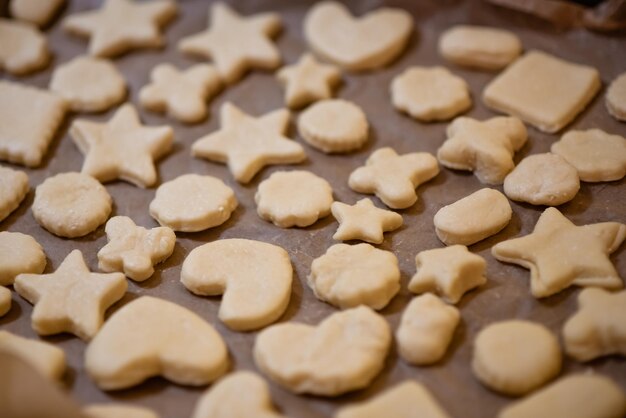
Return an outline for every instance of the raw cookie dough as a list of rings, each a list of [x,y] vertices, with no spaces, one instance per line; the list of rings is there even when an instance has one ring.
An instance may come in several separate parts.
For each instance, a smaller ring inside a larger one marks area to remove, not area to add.
[[[40,274],[44,271],[46,264],[46,256],[41,246],[32,236],[16,232],[0,231],[0,286],[12,285],[16,276],[22,273]]]
[[[492,81],[483,91],[483,101],[489,108],[515,116],[547,133],[555,133],[571,122],[587,105],[600,89],[601,83],[598,71],[592,67],[571,63],[543,52],[532,50],[519,58]]]
[[[291,65],[281,68],[276,74],[277,79],[285,88],[285,101],[288,107],[293,109],[300,108],[319,100],[330,99],[332,96],[332,90],[341,80],[341,73],[336,66],[321,63],[315,59],[311,53],[306,53],[301,56],[297,62]]]
[[[11,169],[11,168],[0,166],[0,223],[6,218],[16,209],[17,209],[26,196],[30,188],[28,175],[24,172]]]
[[[190,232],[197,232],[223,224],[230,218],[231,214],[238,206],[238,202],[233,190],[216,177],[193,174],[186,174],[160,185],[156,191],[155,197],[150,204],[150,215],[163,226],[169,227],[175,231]]]
[[[447,245],[459,244],[464,245],[471,245],[497,233],[506,227],[512,218],[512,210],[509,202],[505,195],[495,189],[483,188],[461,199],[438,210],[433,219],[436,234],[441,241]]]
[[[353,190],[360,193],[374,194],[384,203],[391,208],[396,209],[408,208],[417,201],[416,187],[434,178],[439,172],[439,167],[436,158],[427,152],[418,152],[399,155],[390,146],[374,151],[367,160],[365,166],[360,167],[351,173],[349,179],[349,187]]]
[[[148,296],[143,296],[128,303],[114,313],[88,346],[85,355],[85,369],[101,390],[114,390],[127,388],[137,385],[150,377],[158,375],[178,384],[198,386],[208,384],[223,375],[229,368],[228,351],[221,337],[209,323],[188,309],[169,301]]]
[[[105,311],[112,305],[123,297],[127,289],[127,281],[122,273],[92,273],[87,266],[80,250],[73,250],[58,267],[54,273],[44,274],[20,274],[15,278],[14,287],[15,291],[34,306],[31,318],[33,329],[40,335],[52,335],[64,332],[69,332],[86,341],[94,337],[104,322]]]
[[[239,80],[248,70],[253,69],[273,70],[279,66],[281,61],[280,53],[271,40],[281,29],[282,25],[280,15],[276,13],[261,13],[244,17],[240,15],[224,2],[215,2],[211,7],[209,21],[209,28],[199,33],[181,39],[178,44],[178,48],[184,53],[211,59],[225,82],[231,84]]]
[[[558,375],[561,369],[561,353],[557,338],[543,325],[525,320],[508,320],[491,324],[480,331],[475,338],[473,356],[471,365],[475,376],[486,386],[495,391],[512,396],[520,396],[538,388]]]
[[[4,70],[15,75],[21,75],[42,69],[47,66],[51,55],[49,51],[46,37],[33,24],[0,18],[0,49],[0,70]]]
[[[344,393],[366,387],[382,369],[392,341],[391,331],[385,319],[367,307],[362,306],[332,314],[316,326],[292,322],[273,325],[263,330],[257,335],[253,351],[255,364],[261,371],[277,383],[296,394],[311,394],[321,396],[337,396]]]
[[[394,78],[391,84],[391,90],[392,102],[395,108],[408,114],[419,121],[427,122],[448,120],[470,108],[472,103],[467,83],[461,78],[454,75],[442,66],[428,67],[412,66]]]
[[[326,153],[344,153],[358,150],[364,146],[368,138],[369,125],[365,114],[360,107],[353,103],[342,99],[330,99],[317,102],[303,111],[298,119],[298,131],[301,137],[311,146]]]
[[[491,27],[466,25],[457,25],[448,29],[440,36],[438,46],[439,52],[443,58],[457,65],[487,70],[499,70],[505,67],[518,57],[522,51],[522,44],[517,35],[510,31]]]
[[[248,183],[264,166],[279,164],[294,164],[306,160],[306,155],[301,145],[284,136],[289,123],[289,112],[283,108],[263,115],[259,117],[252,117],[228,101],[220,108],[220,119],[221,129],[196,140],[192,146],[192,156],[198,157],[226,164],[236,180],[241,183]]]
[[[377,310],[384,308],[400,289],[400,272],[396,256],[391,252],[379,249],[365,243],[355,245],[337,244],[330,247],[325,254],[313,260],[307,282],[317,298],[343,309],[364,305]]]
[[[591,129],[584,131],[572,130],[563,135],[560,140],[552,144],[551,151],[561,156],[577,169],[580,180],[588,182],[618,181],[626,175],[626,138],[619,135],[611,135],[599,129]]]
[[[94,178],[86,174],[70,172],[56,175],[48,178],[36,188],[32,211],[35,220],[43,227],[50,232],[61,237],[72,238],[80,237],[88,234],[96,229],[107,220],[112,209],[112,200],[106,189]]]
[[[622,121],[626,121],[626,72],[616,77],[610,84],[607,90],[606,97],[606,106],[609,113],[618,120]]]
[[[142,407],[128,405],[121,403],[104,403],[102,404],[91,404],[84,407],[82,411],[86,418],[159,418],[159,415],[150,409]]]
[[[387,65],[402,53],[413,30],[413,19],[409,13],[399,8],[379,8],[356,19],[345,6],[339,2],[331,1],[324,1],[314,5],[307,13],[304,22],[304,33],[309,46],[317,55],[346,69],[352,71],[373,70]]]
[[[440,296],[446,301],[454,304],[460,301],[464,294],[474,288],[485,284],[487,280],[484,276],[486,268],[486,262],[484,258],[468,251],[467,247],[460,245],[453,245],[448,247],[433,249],[419,252],[415,259],[417,271],[408,284],[409,291],[418,294],[428,292],[433,292]]]
[[[580,226],[576,226],[555,208],[550,207],[543,212],[531,234],[501,242],[492,247],[492,255],[500,261],[517,264],[530,270],[530,283],[532,295],[537,298],[548,297],[572,285],[599,287],[613,290],[622,288],[624,284],[608,256],[615,251],[626,238],[626,225],[618,222],[606,222]]]
[[[549,153],[531,155],[523,159],[504,180],[503,189],[506,196],[512,200],[525,202],[537,205],[557,206],[572,200],[580,189],[580,183],[577,169],[570,164],[560,155]]]
[[[126,82],[122,75],[110,60],[87,56],[79,56],[55,68],[49,86],[51,91],[57,93],[69,103],[71,110],[78,112],[102,112],[123,101],[126,95]]]
[[[105,0],[100,9],[81,12],[66,17],[62,23],[63,29],[69,33],[83,37],[90,37],[89,54],[94,56],[105,57],[117,56],[138,48],[159,48],[165,44],[159,30],[177,15],[177,7],[176,2],[169,0],[154,0],[147,2],[131,0]]]
[[[8,288],[1,286],[0,287],[0,317],[4,316],[6,314],[10,311],[11,307],[12,299],[11,292]]]
[[[65,0],[10,0],[9,5],[10,15],[14,18],[34,24],[40,27],[46,26],[49,21],[56,15],[60,8],[65,2]]]
[[[473,171],[480,182],[488,184],[502,184],[506,176],[515,166],[513,159],[514,153],[522,148],[527,140],[527,131],[524,125],[518,118],[510,117],[495,117],[484,121],[480,121],[466,117],[458,117],[448,127],[446,131],[447,139],[437,151],[437,158],[443,166],[457,170]]]
[[[585,288],[578,294],[578,311],[568,319],[563,328],[563,339],[566,353],[577,360],[582,361],[588,361],[599,357],[613,354],[626,356],[626,290],[614,293],[610,293],[602,289],[592,288]]]
[[[339,223],[339,227],[333,236],[333,239],[341,241],[354,240],[360,240],[372,243],[379,244],[383,242],[384,238],[384,232],[392,231],[402,226],[403,222],[402,215],[392,211],[377,208],[369,198],[360,199],[355,205],[350,205],[340,202],[333,202],[330,210]]]
[[[457,308],[449,305],[430,293],[426,293],[413,299],[407,306],[401,317],[401,321],[396,333],[396,339],[400,356],[409,363],[415,365],[429,365],[437,362],[442,359],[448,348],[460,319],[460,314]]]
[[[233,330],[248,331],[261,328],[277,320],[287,308],[291,294],[293,270],[288,253],[282,248],[268,243],[244,239],[223,239],[194,248],[182,264],[181,281],[186,288],[195,294],[203,296],[223,295],[219,313],[220,320]]]
[[[159,227],[148,230],[135,224],[131,218],[123,216],[117,216],[110,219],[106,224],[105,231],[107,235],[108,243],[98,251],[98,267],[105,272],[122,272],[129,278],[136,281],[144,281],[153,275],[155,265],[167,259],[173,252],[176,240],[175,234],[169,227]]]
[[[304,227],[311,225],[319,219],[329,215],[333,201],[333,192],[329,183],[325,180],[308,171],[279,171],[273,173],[269,178],[260,183],[255,196],[255,201],[257,205],[257,213],[262,219],[269,221],[282,228],[287,228],[295,226]]]
[[[6,331],[0,330],[0,352],[13,354],[21,359],[30,365],[42,375],[52,380],[60,380],[65,372],[66,366],[66,358],[63,350],[49,343],[33,339],[28,339]]]

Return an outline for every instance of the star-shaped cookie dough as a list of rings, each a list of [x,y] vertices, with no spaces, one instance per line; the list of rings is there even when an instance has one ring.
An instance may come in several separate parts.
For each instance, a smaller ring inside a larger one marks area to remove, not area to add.
[[[289,120],[289,112],[284,109],[274,111],[257,118],[247,115],[232,103],[225,103],[220,110],[220,117],[221,129],[197,140],[192,147],[192,155],[214,161],[226,163],[236,180],[242,183],[248,183],[264,166],[274,164],[292,164],[301,162],[307,158],[302,146],[283,135],[287,128]]]
[[[328,99],[332,97],[332,88],[340,82],[341,78],[341,73],[337,66],[323,64],[316,60],[312,54],[307,53],[301,56],[297,63],[292,65],[283,67],[277,74],[277,78],[286,87],[285,97],[285,101],[288,107],[293,108],[299,108],[319,100]]]
[[[379,244],[383,242],[383,234],[388,231],[392,231],[400,227],[403,223],[403,219],[400,214],[387,210],[377,208],[369,198],[360,199],[355,205],[350,205],[340,202],[334,202],[331,207],[332,214],[336,218],[340,225],[332,239],[343,241],[357,239],[372,243]]]
[[[50,274],[19,274],[15,280],[14,288],[20,295],[34,305],[31,319],[33,328],[39,335],[51,335],[68,331],[84,340],[89,340],[94,337],[104,321],[104,311],[124,296],[127,288],[127,282],[123,273],[110,273],[106,274],[90,272],[86,265],[80,250],[74,250],[65,259],[55,272]]]
[[[500,261],[517,264],[529,269],[531,274],[531,293],[537,298],[547,297],[573,285],[599,287],[610,289],[618,289],[623,287],[623,282],[608,256],[619,247],[626,237],[626,225],[618,222],[606,222],[581,226],[574,225],[557,209],[550,207],[543,212],[531,234],[499,243],[492,248],[492,255]]]
[[[245,17],[241,16],[224,3],[218,2],[211,6],[209,29],[194,35],[181,39],[178,46],[182,52],[207,58],[212,59],[223,79],[228,83],[232,83],[240,79],[247,70],[254,68],[270,70],[274,69],[280,65],[281,60],[279,52],[270,39],[280,31],[282,25],[279,15],[275,13],[263,13]]]
[[[109,57],[121,54],[136,48],[150,48],[161,47],[164,42],[158,30],[175,16],[178,8],[173,0],[156,0],[139,2],[132,0],[106,0],[99,10],[92,10],[68,16],[63,22],[63,28],[70,33],[85,37],[90,37],[89,52],[92,56]]]
[[[169,151],[173,141],[173,129],[168,126],[148,127],[141,124],[136,109],[130,104],[126,104],[119,108],[112,118],[106,123],[93,122],[82,119],[75,120],[70,127],[70,135],[85,157],[82,169],[83,173],[88,174],[102,182],[106,182],[118,179],[124,180],[141,187],[148,187],[156,184],[157,178],[154,160],[159,158]]]

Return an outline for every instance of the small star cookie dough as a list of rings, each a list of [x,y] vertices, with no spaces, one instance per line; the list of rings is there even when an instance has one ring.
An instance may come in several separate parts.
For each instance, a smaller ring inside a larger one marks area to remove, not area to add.
[[[0,352],[13,354],[21,359],[30,365],[42,375],[52,380],[60,380],[65,372],[66,366],[66,358],[63,350],[49,343],[33,339],[28,339],[6,331],[0,330]]]
[[[527,131],[523,123],[518,118],[510,117],[495,117],[484,121],[480,121],[466,117],[458,117],[448,127],[446,131],[447,139],[437,151],[437,158],[442,165],[451,169],[469,171],[473,171],[480,182],[495,185],[502,184],[506,176],[515,166],[513,159],[514,153],[522,148],[527,140]]]
[[[197,295],[204,296],[223,295],[218,316],[229,328],[239,331],[248,331],[258,329],[278,320],[287,308],[291,294],[293,270],[288,253],[282,248],[268,243],[244,239],[223,239],[194,248],[188,255],[182,265],[181,282],[188,290]]]
[[[402,215],[392,211],[377,208],[369,198],[360,199],[355,205],[350,205],[340,202],[334,202],[331,206],[331,211],[333,215],[339,223],[339,227],[333,236],[333,239],[341,241],[354,240],[360,240],[376,244],[382,243],[384,239],[384,232],[392,231],[402,226],[403,222]]]
[[[43,228],[60,237],[71,238],[81,237],[95,230],[108,219],[112,209],[112,199],[105,187],[92,177],[86,174],[71,172],[56,175],[48,178],[36,188],[32,211],[34,218]]]
[[[175,383],[182,385],[199,386],[208,384],[225,374],[229,367],[229,361],[227,348],[219,333],[205,320],[187,308],[166,300],[148,296],[143,296],[126,304],[112,315],[88,346],[85,355],[85,367],[88,374],[101,390],[116,390],[132,387],[153,376],[161,376]]]
[[[333,192],[329,183],[324,179],[310,172],[309,171],[281,171],[275,172],[267,179],[260,183],[255,196],[255,200],[259,217],[281,228],[300,227],[305,227],[330,214],[333,201]]]
[[[160,418],[153,410],[147,408],[129,405],[121,403],[103,403],[101,404],[91,404],[84,407],[82,411],[86,418]]]
[[[502,69],[515,60],[522,53],[522,44],[518,36],[512,32],[507,30],[483,26],[461,25],[456,25],[446,30],[440,37],[438,47],[440,55],[448,61],[458,65],[485,70],[493,71]]]
[[[436,158],[427,152],[418,152],[399,155],[392,148],[386,147],[374,151],[367,160],[365,166],[358,168],[349,175],[349,187],[359,193],[374,194],[387,206],[394,209],[403,209],[412,206],[417,200],[416,187],[434,178],[439,172],[439,167]]]
[[[153,0],[148,2],[131,0],[105,0],[100,9],[76,13],[65,18],[62,23],[63,29],[67,32],[78,36],[90,38],[89,49],[89,55],[103,57],[110,57],[117,56],[138,48],[158,48],[165,45],[159,30],[177,15],[177,7],[176,2],[169,0]]]
[[[287,106],[292,109],[300,108],[319,100],[330,99],[332,96],[332,89],[341,82],[341,71],[335,66],[321,63],[315,59],[313,55],[309,53],[305,53],[299,59],[297,63],[282,68],[277,72],[276,76],[278,80],[285,88],[285,101]]]
[[[175,231],[190,232],[200,231],[220,225],[227,221],[238,206],[238,202],[233,190],[225,184],[218,178],[193,174],[187,174],[178,177],[159,186],[149,208],[150,214],[160,225],[171,228]]]
[[[65,2],[65,0],[13,0],[9,2],[9,8],[11,16],[22,21],[29,22],[40,27],[46,26],[57,13],[61,7]]]
[[[263,330],[257,335],[253,351],[254,361],[259,370],[281,386],[296,394],[309,394],[321,396],[336,396],[368,386],[383,368],[386,356],[390,348],[392,339],[390,327],[384,318],[365,306],[354,308],[332,314],[316,326],[292,322],[273,325]]]
[[[0,317],[4,316],[6,314],[10,311],[11,307],[12,299],[11,292],[8,288],[1,286],[0,287]]]
[[[594,288],[585,288],[578,294],[578,311],[568,319],[563,328],[563,339],[566,353],[578,361],[588,361],[600,357],[614,354],[626,356],[626,305],[626,290],[614,293],[608,292],[602,289]]]
[[[176,238],[175,233],[169,227],[159,227],[148,230],[135,224],[131,218],[124,216],[116,216],[108,220],[105,229],[109,243],[99,250],[97,255],[99,269],[105,272],[122,272],[129,278],[135,281],[143,281],[151,277],[154,272],[154,266],[170,257],[174,249]]]
[[[126,80],[110,60],[87,56],[79,56],[55,68],[49,86],[50,90],[57,93],[67,101],[71,109],[76,112],[102,112],[122,102],[126,96]]]
[[[472,289],[485,284],[487,280],[484,276],[486,268],[486,262],[484,258],[468,251],[467,247],[460,245],[453,245],[448,247],[433,249],[419,252],[415,259],[417,271],[408,284],[409,291],[417,294],[432,292],[442,297],[446,302],[455,304],[459,302],[463,295]]]
[[[524,320],[509,320],[494,323],[482,329],[475,338],[473,356],[471,366],[476,378],[487,387],[497,392],[511,396],[520,396],[539,388],[557,376],[561,369],[561,356],[560,347],[557,339],[544,325]]]
[[[401,321],[396,333],[399,354],[404,360],[413,365],[429,365],[437,362],[442,359],[448,348],[460,319],[460,314],[457,308],[449,305],[430,293],[426,293],[413,299],[407,306],[401,317]]]
[[[303,111],[298,120],[298,132],[306,142],[315,148],[326,153],[345,153],[357,150],[364,146],[368,138],[369,124],[363,110],[352,102],[340,99],[330,99],[317,102]]]
[[[333,1],[325,1],[316,4],[307,12],[304,22],[304,33],[309,46],[317,55],[350,71],[372,70],[386,66],[403,52],[413,30],[413,19],[409,13],[399,8],[381,8],[377,9],[357,18],[352,15],[346,6],[339,2]]]
[[[231,103],[227,102],[220,108],[220,119],[221,129],[197,140],[192,146],[192,153],[194,157],[205,158],[209,160],[226,164],[236,180],[241,183],[248,183],[264,166],[279,164],[294,164],[306,160],[306,155],[301,145],[284,136],[289,122],[289,112],[284,109],[277,110],[258,117],[253,117],[248,115]]]
[[[610,84],[606,92],[605,101],[608,112],[616,119],[622,121],[626,121],[626,72],[616,77]]]
[[[588,182],[618,181],[626,175],[626,138],[619,135],[611,135],[599,129],[591,129],[586,131],[572,130],[563,135],[560,140],[552,144],[551,151],[561,156],[577,169],[580,180]]]
[[[0,38],[2,41],[0,44],[0,68],[14,75],[22,75],[43,69],[47,65],[50,60],[51,55],[49,51],[46,37],[33,24],[0,18]]]
[[[28,175],[24,172],[11,169],[11,168],[0,166],[0,222],[6,218],[16,209],[17,209],[26,196],[30,188]]]
[[[441,121],[448,120],[469,109],[472,104],[467,83],[461,78],[454,75],[445,68],[440,66],[432,67],[423,67],[415,66],[409,68],[394,78],[391,84],[391,89],[392,102],[395,108],[422,122]]]
[[[39,166],[58,128],[63,120],[66,110],[66,102],[61,98],[47,91],[0,79],[0,160],[6,161],[31,167]],[[28,114],[28,118],[23,117]]]
[[[41,246],[32,236],[16,232],[1,231],[0,234],[0,286],[12,285],[17,275],[23,273],[41,274],[44,270],[46,265],[46,256]]]
[[[365,243],[355,245],[337,244],[330,247],[325,254],[313,260],[307,282],[317,298],[343,309],[364,305],[377,310],[383,309],[400,290],[400,272],[396,256],[391,252],[379,249]]]
[[[526,53],[509,66],[483,90],[483,101],[487,107],[519,118],[544,132],[555,133],[570,123],[587,105],[601,88],[601,81],[598,71],[592,67],[571,63],[543,52],[534,50]]]
[[[223,2],[216,2],[211,5],[209,24],[209,28],[199,33],[181,39],[178,44],[178,49],[183,53],[211,59],[225,82],[231,84],[239,80],[248,70],[253,69],[274,70],[280,65],[281,59],[279,51],[270,39],[279,33],[282,27],[280,15],[276,13],[262,13],[243,17],[236,12]]]
[[[626,237],[626,225],[618,222],[606,222],[580,226],[576,226],[555,208],[549,207],[542,213],[532,233],[526,236],[501,242],[492,247],[492,255],[499,261],[517,264],[530,270],[530,285],[532,295],[537,298],[549,297],[572,285],[598,287],[613,290],[623,288],[623,282],[609,258],[610,254],[617,250]]]
[[[73,250],[64,260],[54,273],[46,274],[29,274],[23,273],[17,276],[14,283],[14,290],[34,306],[31,319],[33,329],[40,335],[52,335],[64,332],[69,332],[86,341],[94,337],[104,322],[104,313],[112,305],[123,297],[127,289],[127,282],[124,275],[120,273],[93,273],[88,269],[80,250]]]

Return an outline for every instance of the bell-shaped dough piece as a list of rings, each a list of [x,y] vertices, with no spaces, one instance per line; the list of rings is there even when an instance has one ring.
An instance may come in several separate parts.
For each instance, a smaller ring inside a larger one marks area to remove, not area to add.
[[[83,408],[83,414],[88,418],[159,418],[159,416],[153,411],[147,408],[128,405],[120,403],[104,403],[102,404],[90,404]]]
[[[11,307],[12,299],[11,291],[7,288],[2,286],[0,286],[0,317],[4,316],[6,314],[10,311]]]
[[[0,54],[0,68],[12,74],[20,75],[39,70],[46,66],[50,59],[50,54],[46,37],[33,25],[29,23],[16,21],[0,18]]]
[[[189,253],[182,266],[181,281],[186,288],[195,294],[204,296],[223,295],[218,317],[230,328],[239,331],[248,331],[263,327],[275,321],[284,313],[290,299],[293,271],[288,253],[280,247],[259,241],[243,239],[223,239],[197,247]]]
[[[229,366],[228,351],[221,337],[209,323],[184,307],[162,299],[147,296],[143,296],[127,304],[114,313],[87,347],[85,358],[85,367],[88,374],[102,390],[111,390],[122,389],[134,386],[151,377],[159,375],[178,384],[198,386],[210,383],[225,373]]]
[[[0,285],[12,285],[17,274],[26,273],[39,274],[44,271],[46,264],[46,256],[40,244],[32,236],[16,232],[1,231],[0,234]]]
[[[330,315],[317,326],[312,326],[299,323],[288,323],[273,325],[258,334],[253,351],[255,363],[261,371],[282,386],[297,394],[305,393],[323,396],[335,396],[354,390],[366,387],[382,369],[391,344],[391,331],[385,319],[367,307],[362,306]]]
[[[64,373],[66,368],[66,358],[63,350],[47,342],[24,338],[18,335],[5,331],[0,330],[0,352],[12,354],[20,358],[31,366],[41,374],[49,379],[56,380],[60,379]]]

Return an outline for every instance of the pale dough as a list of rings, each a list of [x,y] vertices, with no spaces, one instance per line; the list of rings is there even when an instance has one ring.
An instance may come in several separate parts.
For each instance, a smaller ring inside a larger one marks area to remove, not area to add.
[[[114,390],[132,387],[157,374],[177,384],[198,386],[208,384],[223,375],[230,368],[227,348],[221,337],[209,323],[188,309],[169,301],[148,296],[143,296],[128,303],[114,313],[88,346],[85,355],[85,369],[98,387],[104,390]]]
[[[382,243],[384,239],[384,232],[392,231],[401,227],[403,223],[402,215],[395,212],[383,209],[377,208],[369,198],[365,198],[360,200],[353,205],[349,205],[341,202],[334,202],[331,206],[331,211],[333,215],[339,223],[339,227],[333,236],[333,239],[341,241],[354,240],[360,240],[376,244]]]
[[[28,339],[6,331],[0,330],[0,352],[12,354],[20,358],[31,366],[42,375],[52,380],[60,380],[65,372],[66,366],[66,357],[63,350],[49,343],[33,339]]]
[[[269,178],[260,183],[255,196],[255,201],[257,205],[257,213],[263,219],[269,221],[282,228],[296,227],[305,227],[330,214],[333,201],[333,192],[329,183],[325,180],[308,171],[279,171],[273,173]]]
[[[231,214],[238,206],[238,202],[233,190],[217,178],[210,176],[204,176],[193,174],[187,174],[178,177],[159,186],[149,208],[151,216],[163,226],[169,227],[175,231],[190,232],[197,232],[223,224],[230,218]]]
[[[17,209],[26,196],[30,188],[28,175],[24,172],[11,169],[11,168],[0,166],[0,223],[6,218],[16,209]]]
[[[509,320],[494,323],[482,329],[477,335],[474,342],[474,351],[471,365],[475,376],[485,385],[495,391],[512,396],[518,396],[523,395],[540,387],[557,376],[560,372],[562,359],[558,340],[546,327],[540,324],[523,320]]]
[[[203,296],[223,295],[219,313],[220,320],[233,330],[244,331],[259,329],[279,319],[286,309],[290,301],[293,271],[288,253],[282,248],[268,243],[244,239],[223,239],[194,248],[182,264],[181,281],[186,288],[195,294]]]
[[[285,101],[288,107],[293,109],[302,107],[319,100],[330,99],[332,96],[332,90],[341,80],[341,73],[336,66],[321,63],[315,59],[311,53],[306,53],[301,56],[297,62],[291,65],[281,68],[276,74],[277,79],[285,88]]]
[[[61,6],[65,3],[65,0],[11,0],[9,3],[9,8],[11,16],[17,19],[35,24],[41,27],[46,26],[59,10]]]
[[[461,199],[438,210],[433,219],[436,234],[441,241],[447,245],[459,244],[464,245],[471,245],[497,233],[506,227],[512,218],[512,210],[509,202],[505,195],[495,189],[483,188]]]
[[[610,84],[606,93],[606,106],[609,113],[618,120],[622,121],[626,121],[626,72],[616,77]]]
[[[16,232],[1,231],[0,234],[0,285],[12,285],[17,274],[26,273],[39,274],[44,271],[46,264],[46,256],[40,244],[32,236]]]
[[[2,41],[0,44],[0,68],[14,75],[21,75],[43,69],[47,65],[50,60],[51,55],[49,51],[47,40],[44,34],[39,31],[37,27],[30,23],[10,20],[4,18],[0,18],[0,38]]]
[[[314,292],[317,298],[343,309],[351,308],[361,305],[365,305],[373,309],[379,310],[385,307],[400,289],[400,272],[396,256],[391,252],[379,249],[365,243],[355,245],[337,244],[330,247],[325,254],[312,261],[310,274],[307,279],[308,285]]]
[[[8,288],[1,286],[0,287],[0,317],[4,316],[6,314],[10,311],[12,302],[12,297],[11,292]]]
[[[120,403],[105,403],[101,404],[92,404],[85,406],[82,410],[83,414],[88,418],[159,418],[159,415],[150,409],[142,407],[128,405]]]
[[[332,314],[316,326],[292,322],[273,325],[263,330],[257,335],[253,351],[255,364],[261,371],[277,383],[296,394],[311,394],[321,396],[337,396],[344,393],[366,387],[383,368],[385,359],[390,348],[392,338],[390,328],[385,319],[366,306],[355,308]]]

